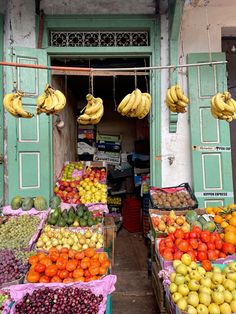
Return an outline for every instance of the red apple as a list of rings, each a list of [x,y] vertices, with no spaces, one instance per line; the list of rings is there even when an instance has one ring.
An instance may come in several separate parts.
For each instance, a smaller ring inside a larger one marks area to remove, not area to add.
[[[58,188],[62,191],[66,190],[64,189],[66,188],[62,185]]]

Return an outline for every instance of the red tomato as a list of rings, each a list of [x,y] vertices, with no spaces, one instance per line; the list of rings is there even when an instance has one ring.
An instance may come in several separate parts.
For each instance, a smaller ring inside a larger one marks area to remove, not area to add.
[[[175,238],[182,238],[183,240],[184,234],[184,233],[182,229],[181,228],[177,228],[174,233]]]
[[[183,254],[184,253],[178,250],[174,253],[173,258],[175,260],[180,260]]]
[[[225,258],[226,256],[226,254],[222,252],[219,253],[219,258]]]
[[[45,271],[46,267],[45,265],[41,263],[37,263],[34,268],[35,271],[39,273],[43,273]]]
[[[192,230],[192,231],[197,233],[198,235],[198,239],[200,237],[201,231],[202,231],[200,227],[196,226],[194,226]]]
[[[217,239],[216,233],[212,233],[210,236],[210,240],[211,242],[215,242]]]
[[[209,231],[202,231],[201,234],[201,238],[202,242],[205,242],[206,243],[210,241],[210,235],[211,235]]]
[[[214,243],[210,241],[210,242],[207,243],[207,248],[210,250],[214,250],[215,248],[215,244]]]
[[[175,246],[178,247],[179,243],[183,241],[182,240],[181,238],[177,238],[175,241]]]
[[[198,246],[198,251],[207,251],[207,245],[204,243],[199,243]]]
[[[198,241],[196,239],[192,238],[190,238],[189,243],[193,249],[197,249],[198,247]]]
[[[211,271],[212,265],[210,261],[208,260],[203,260],[201,264],[202,267],[207,271]]]
[[[208,253],[208,259],[212,261],[216,260],[218,257],[217,252],[214,250],[210,250],[206,253]]]
[[[206,251],[198,251],[197,254],[197,260],[202,261],[207,259],[207,255]]]
[[[186,240],[182,240],[178,245],[179,250],[183,252],[187,252],[189,249],[189,245],[187,241]]]
[[[190,255],[192,261],[196,261],[196,256],[194,251],[190,250],[189,251],[188,249],[187,254]]]
[[[192,231],[191,231],[189,236],[191,239],[195,239],[198,238],[198,234],[196,232]]]
[[[173,232],[172,232],[168,234],[168,238],[169,238],[174,242],[175,241],[175,237]]]
[[[234,254],[235,252],[235,248],[233,244],[229,243],[223,243],[222,249],[223,253],[227,254],[225,255],[230,254]]]
[[[166,260],[170,260],[169,261],[173,260],[173,254],[170,252],[166,250],[163,254],[163,258]]]
[[[221,239],[216,239],[215,242],[215,247],[217,250],[221,250],[223,245],[223,240]]]
[[[190,233],[191,232],[185,232],[184,235],[184,239],[189,239]]]
[[[174,247],[174,243],[173,242],[170,238],[166,238],[165,242],[165,246],[169,248],[173,248]]]

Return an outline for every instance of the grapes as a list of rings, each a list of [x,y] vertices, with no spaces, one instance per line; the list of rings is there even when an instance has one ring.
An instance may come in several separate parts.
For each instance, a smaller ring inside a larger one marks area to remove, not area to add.
[[[1,290],[0,291],[0,314],[2,313],[4,303],[9,299],[10,299],[10,296],[8,292]]]
[[[16,253],[11,250],[4,249],[0,250],[0,286],[4,283],[11,282],[17,280],[18,280],[24,275],[25,275],[28,269],[28,265],[27,262],[24,262],[16,257]]]
[[[35,233],[40,222],[40,218],[34,216],[26,215],[21,215],[23,216],[18,216],[10,218],[6,224],[4,224],[0,225],[0,249],[4,248],[9,249],[13,249],[26,248],[28,245],[34,233]]]
[[[36,314],[41,313],[74,314],[96,314],[99,310],[99,306],[103,300],[103,296],[99,295],[97,296],[91,292],[91,290],[87,290],[71,287],[53,290],[47,287],[47,288],[36,290],[31,294],[33,295],[26,294],[21,302],[16,305],[15,310],[15,314]]]

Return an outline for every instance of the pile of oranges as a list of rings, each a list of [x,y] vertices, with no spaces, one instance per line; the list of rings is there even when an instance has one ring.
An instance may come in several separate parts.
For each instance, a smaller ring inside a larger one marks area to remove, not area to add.
[[[107,274],[110,264],[106,252],[97,253],[92,247],[80,252],[64,247],[60,250],[55,248],[51,248],[48,253],[40,252],[34,255],[30,256],[28,261],[30,265],[30,268],[25,279],[29,282],[34,283],[45,283],[60,282],[67,283],[79,281],[86,282],[99,279],[103,276]]]
[[[236,243],[236,204],[231,204],[225,207],[222,207],[206,208],[206,212],[209,214],[214,215],[214,222],[218,224],[223,230],[222,237],[226,242],[231,243],[235,245]]]

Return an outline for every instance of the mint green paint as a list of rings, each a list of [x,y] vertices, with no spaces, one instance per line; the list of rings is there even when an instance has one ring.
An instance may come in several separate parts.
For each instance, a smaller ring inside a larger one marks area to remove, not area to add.
[[[230,140],[229,125],[226,121],[217,120],[210,115],[211,97],[217,92],[222,92],[227,89],[226,76],[226,69],[224,64],[212,66],[207,65],[203,67],[190,67],[188,70],[188,79],[190,102],[189,110],[190,114],[191,146],[222,147],[230,147]],[[227,192],[230,197],[218,196],[211,197],[203,196],[198,197],[199,206],[202,207],[227,204],[233,202],[233,188],[232,177],[231,156],[230,152],[211,151],[207,150],[203,151],[196,150],[192,150],[192,160],[193,182],[195,193],[202,192],[209,192],[218,193]],[[192,63],[205,62],[209,61],[209,54],[205,53],[193,53],[188,56],[188,63]],[[213,61],[220,61],[225,60],[225,53],[213,53],[212,56]]]
[[[160,29],[157,17],[151,16],[86,16],[46,16],[45,19],[42,48],[46,49],[49,57],[48,60],[48,64],[50,64],[50,57],[57,55],[66,57],[79,55],[81,58],[90,56],[92,57],[101,56],[106,57],[110,56],[119,57],[128,56],[143,57],[150,56],[150,65],[156,65],[160,64]],[[50,47],[48,35],[50,29],[57,30],[115,30],[149,30],[150,34],[150,46],[146,47]],[[150,77],[150,86],[153,99],[152,107],[150,117],[150,135],[151,157],[151,184],[157,186],[161,186],[161,162],[155,157],[161,155],[161,116],[160,85],[160,73],[157,71],[152,71]],[[51,146],[52,148],[52,129],[51,127],[50,140]],[[51,152],[51,164],[52,162],[53,150]],[[53,171],[51,171],[51,177],[53,177]],[[36,21],[36,27],[38,27],[37,19]]]
[[[2,104],[0,107],[0,155],[4,156],[4,110]],[[1,164],[0,162],[0,205],[4,198],[4,164]],[[4,20],[2,15],[0,15],[0,60],[3,60],[3,38],[4,26],[3,22]],[[4,98],[3,97],[3,70],[1,66],[0,68],[0,99]]]
[[[49,119],[46,115],[35,116],[31,119],[16,118],[7,113],[8,139],[8,202],[14,195],[31,196],[43,195],[48,200],[51,187],[50,182],[50,149],[49,132],[50,128]],[[22,89],[25,93],[25,97],[23,97],[23,104],[26,110],[35,113],[36,109],[36,98],[44,89],[48,73],[44,70],[40,70],[17,68],[6,68],[6,84],[7,88],[6,93],[11,92],[16,89]],[[14,47],[12,59],[9,51],[7,61],[43,64],[47,64],[47,56],[45,51],[36,49]],[[12,86],[15,80],[17,86]]]
[[[178,41],[181,22],[184,4],[186,0],[178,0],[174,1],[170,0],[169,3],[169,56],[169,60],[171,65],[175,65],[179,63],[178,60],[179,60],[178,53]],[[177,113],[169,112],[169,132],[172,133],[176,133],[177,127],[178,118],[178,114]],[[174,69],[170,70],[170,85],[176,85],[178,82],[178,70],[172,70]]]

